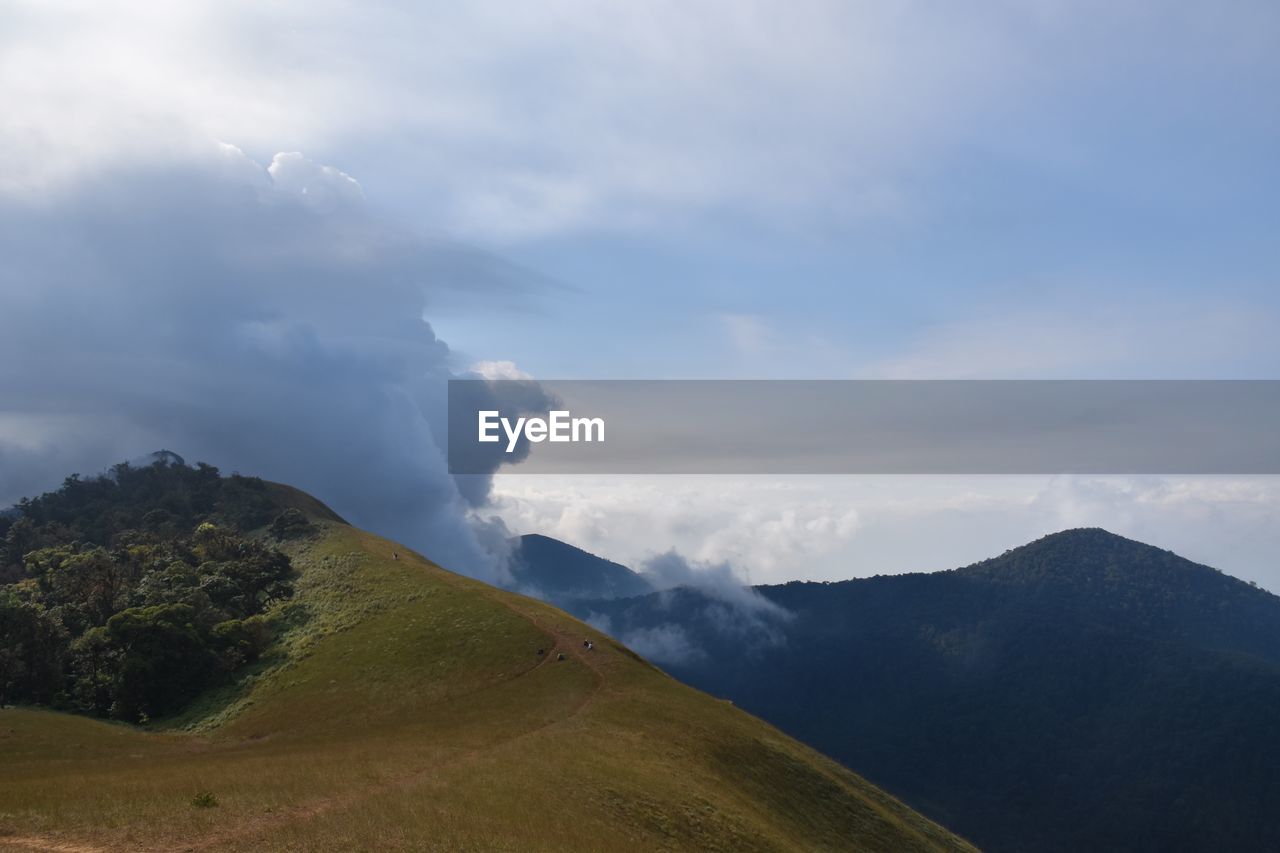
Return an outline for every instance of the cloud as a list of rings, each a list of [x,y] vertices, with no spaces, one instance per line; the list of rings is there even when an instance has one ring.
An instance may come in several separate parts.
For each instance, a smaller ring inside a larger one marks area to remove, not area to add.
[[[748,614],[780,617],[786,614],[783,610],[748,587],[737,577],[728,563],[691,562],[672,549],[646,560],[640,567],[640,573],[658,590],[685,588],[697,589],[709,597]]]
[[[601,631],[613,635],[625,645],[657,663],[678,666],[697,662],[707,657],[707,648],[728,643],[744,655],[787,642],[781,626],[792,618],[792,614],[742,583],[729,565],[690,561],[673,550],[646,559],[639,571],[659,592],[642,597],[615,602],[622,607],[614,616],[597,612],[587,613],[586,621]]]
[[[352,177],[335,168],[314,163],[306,158],[299,152],[276,153],[267,169],[272,187],[280,193],[289,195],[317,210],[330,211],[363,201],[364,195],[359,183]]]
[[[472,364],[469,370],[481,378],[488,380],[528,380],[533,378],[531,375],[519,369],[513,361],[507,360],[482,361]]]
[[[743,583],[728,564],[690,561],[672,549],[644,561],[639,572],[658,590],[658,611],[669,610],[677,615],[677,621],[627,631],[620,638],[626,645],[660,662],[685,663],[696,660],[705,653],[702,647],[680,624],[693,618],[703,642],[733,642],[745,653],[785,643],[781,625],[792,618],[792,614]],[[688,591],[694,591],[700,595],[691,599]],[[688,611],[692,605],[697,615]]]
[[[667,623],[655,626],[637,629],[629,632],[620,640],[628,647],[637,653],[657,663],[678,665],[694,663],[704,658],[707,654],[692,642],[683,627],[677,624]]]
[[[742,574],[740,583],[768,583],[804,575],[809,567],[828,564],[832,555],[842,552],[861,529],[860,512],[838,491],[813,488],[813,478],[789,478],[708,476],[554,476],[499,473],[495,481],[494,508],[514,531],[546,533],[627,565],[638,566],[653,558],[655,546],[673,548],[697,565],[729,565]]]
[[[488,476],[472,477],[461,485],[448,474],[442,452],[445,383],[457,369],[450,349],[421,317],[432,293],[457,287],[483,288],[494,279],[485,256],[426,241],[372,214],[354,178],[293,153],[277,155],[264,170],[235,148],[223,145],[185,163],[106,173],[39,199],[0,198],[0,295],[0,504],[49,488],[74,471],[89,474],[164,446],[186,457],[290,483],[311,491],[353,522],[399,539],[450,567],[491,580],[502,579],[501,532],[471,522],[468,511],[488,496]]]
[[[1210,107],[1231,102],[1239,80],[1267,79],[1276,17],[1273,3],[1244,2],[1222,15],[1214,4],[1191,4],[1174,15],[1159,3],[977,3],[954,8],[914,2],[639,2],[602,5],[584,0],[555,0],[528,6],[492,1],[441,5],[193,0],[179,4],[27,1],[7,4],[0,20],[0,91],[5,91],[4,161],[0,192],[40,193],[120,162],[179,162],[210,138],[230,141],[257,155],[303,147],[357,174],[379,199],[399,193],[406,209],[472,236],[495,240],[677,224],[707,212],[731,212],[793,229],[818,221],[920,216],[919,185],[950,168],[956,149],[1032,163],[1087,163],[1103,142],[1083,137],[1071,105],[1085,103],[1121,114],[1142,94],[1143,111],[1176,122],[1186,112],[1181,84],[1208,89]]]
[[[893,573],[946,570],[984,559],[1052,532],[1076,526],[1097,526],[1171,550],[1274,590],[1280,589],[1280,575],[1273,556],[1280,548],[1280,476],[1234,477],[846,476],[716,476],[536,477],[501,472],[494,480],[494,508],[516,533],[546,532],[625,565],[641,566],[652,557],[655,541],[688,556],[690,563],[728,564],[737,578],[755,584],[774,584],[796,579],[824,581]]]

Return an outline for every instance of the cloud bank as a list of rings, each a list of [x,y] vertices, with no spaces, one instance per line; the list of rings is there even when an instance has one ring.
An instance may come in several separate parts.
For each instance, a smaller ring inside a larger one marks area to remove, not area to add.
[[[1235,77],[1271,84],[1276,6],[1265,2],[1167,4],[1045,1],[949,5],[838,0],[599,3],[557,0],[528,5],[487,0],[463,4],[202,0],[170,5],[131,0],[109,4],[21,0],[0,11],[0,89],[6,94],[7,153],[23,165],[0,173],[0,187],[35,193],[148,147],[149,155],[176,158],[208,138],[228,139],[260,157],[280,148],[304,147],[367,177],[379,172],[377,197],[385,198],[404,185],[413,210],[474,236],[508,240],[583,230],[625,230],[714,211],[744,211],[772,222],[918,215],[922,182],[956,166],[948,153],[959,150],[1069,168],[1089,163],[1106,147],[1129,144],[1107,120],[1100,136],[1084,134],[1077,120],[1083,103],[1123,120],[1136,98],[1175,133],[1188,126],[1185,95],[1209,94],[1201,103],[1214,112],[1239,99]],[[1266,101],[1257,102],[1253,123],[1268,126]],[[1216,124],[1196,111],[1198,125]]]
[[[672,547],[696,566],[730,564],[739,578],[754,584],[775,584],[797,579],[824,581],[895,573],[944,570],[982,560],[1055,531],[1091,525],[1162,547],[1279,591],[1280,575],[1274,556],[1280,545],[1280,477],[924,476],[809,477],[719,476],[538,476],[498,473],[491,499],[511,530],[556,536],[623,565],[643,566],[657,547]]]
[[[490,537],[468,520],[468,511],[488,497],[487,475],[454,481],[442,456],[445,381],[457,371],[451,351],[423,318],[428,301],[445,289],[510,287],[509,269],[495,275],[496,260],[415,237],[370,213],[356,179],[294,153],[278,154],[265,169],[225,144],[185,163],[107,172],[37,199],[0,197],[0,295],[0,505],[56,485],[68,473],[94,474],[114,462],[165,447],[202,461],[300,486],[327,501],[348,519],[411,545],[450,567],[490,580],[503,580],[503,563],[491,544],[506,540],[499,529]]]

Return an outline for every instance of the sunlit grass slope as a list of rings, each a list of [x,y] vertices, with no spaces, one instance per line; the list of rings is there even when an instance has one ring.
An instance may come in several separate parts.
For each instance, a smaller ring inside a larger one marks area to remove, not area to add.
[[[392,848],[458,850],[967,850],[966,844],[854,775],[732,706],[685,687],[588,627],[550,606],[457,576],[386,540],[348,526],[308,496],[276,486],[279,502],[303,509],[318,526],[317,535],[288,547],[300,572],[296,595],[280,614],[286,627],[279,648],[236,686],[208,694],[184,716],[140,729],[37,709],[0,710],[0,849],[87,850],[351,850]]]

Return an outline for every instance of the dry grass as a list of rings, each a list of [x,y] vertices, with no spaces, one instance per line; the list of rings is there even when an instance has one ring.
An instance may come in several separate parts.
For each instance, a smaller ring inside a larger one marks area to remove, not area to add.
[[[556,609],[446,572],[417,555],[329,518],[307,497],[281,490],[280,496],[318,519],[323,535],[292,546],[301,576],[278,653],[234,687],[213,692],[188,713],[147,730],[38,710],[0,710],[0,849],[283,850],[709,850],[858,849],[903,851],[965,848],[960,841],[855,776],[744,713],[679,684]],[[217,805],[192,805],[205,792]],[[597,643],[589,653],[580,644],[588,635]]]

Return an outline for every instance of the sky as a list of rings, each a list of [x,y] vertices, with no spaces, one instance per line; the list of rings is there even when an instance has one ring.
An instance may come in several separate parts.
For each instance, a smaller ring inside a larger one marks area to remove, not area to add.
[[[44,0],[0,5],[0,444],[0,503],[160,448],[308,487],[352,518],[478,576],[501,581],[504,532],[547,532],[637,565],[673,549],[756,582],[954,567],[1068,525],[1101,524],[1280,589],[1276,483],[1270,479],[1152,479],[536,479],[506,472],[459,485],[444,472],[438,448],[442,381],[496,363],[540,378],[1275,378],[1280,370],[1279,112],[1280,10],[1273,2],[927,2],[475,3],[280,2],[96,3]]]

